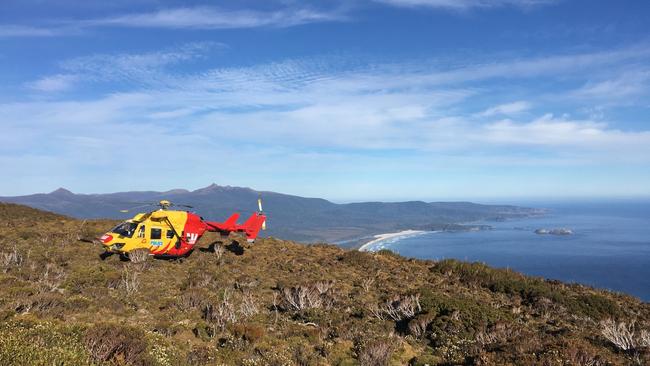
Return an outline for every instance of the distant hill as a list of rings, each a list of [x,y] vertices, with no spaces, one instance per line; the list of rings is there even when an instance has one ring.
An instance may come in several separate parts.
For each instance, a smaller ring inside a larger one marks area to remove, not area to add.
[[[265,210],[268,214],[268,229],[265,235],[309,242],[319,241],[340,242],[374,234],[406,229],[437,229],[445,225],[481,220],[498,220],[539,214],[541,210],[504,205],[484,205],[466,202],[430,202],[414,201],[393,203],[373,202],[338,204],[319,198],[308,198],[272,192],[212,184],[204,188],[194,190],[176,189],[164,192],[146,191],[99,194],[76,194],[61,188],[50,193],[11,197],[0,197],[0,201],[21,204],[77,218],[127,218],[133,216],[134,210],[127,214],[121,213],[121,209],[129,208],[144,202],[157,202],[162,199],[193,206],[194,210],[206,218],[214,220],[222,220],[235,211],[242,213],[242,219],[257,209],[256,202],[259,195],[263,198]],[[146,207],[135,211],[146,211]]]
[[[101,261],[101,245],[88,242],[102,233],[111,222],[104,220],[81,221],[10,204],[0,204],[0,365],[206,366],[211,365],[411,365],[415,366],[486,365],[650,365],[650,305],[635,298],[583,286],[525,276],[507,269],[494,269],[479,263],[467,263],[454,260],[428,261],[404,258],[385,250],[375,253],[348,250],[332,245],[306,245],[272,238],[260,239],[250,245],[240,237],[219,238],[215,233],[205,234],[191,255],[181,260],[160,260],[149,258],[143,263],[124,262],[116,255]]]

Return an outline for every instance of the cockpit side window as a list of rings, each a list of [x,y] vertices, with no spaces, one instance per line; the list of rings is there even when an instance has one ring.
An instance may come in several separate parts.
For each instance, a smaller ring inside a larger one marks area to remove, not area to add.
[[[111,230],[111,232],[115,233],[124,237],[126,237],[131,238],[133,235],[137,226],[137,223],[127,221],[122,223],[121,223]]]
[[[166,233],[166,237],[167,239],[171,239],[174,237],[174,233],[173,230],[167,230]]]

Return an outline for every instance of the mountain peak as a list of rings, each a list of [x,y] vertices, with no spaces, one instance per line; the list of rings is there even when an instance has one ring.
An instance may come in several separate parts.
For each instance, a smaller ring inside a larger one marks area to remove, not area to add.
[[[192,192],[196,193],[204,193],[218,190],[223,188],[215,183],[213,183],[205,187],[197,189]]]
[[[74,195],[74,193],[64,188],[61,187],[57,189],[49,193],[49,194],[54,195]]]
[[[240,190],[253,191],[251,188],[226,185],[227,186],[221,186],[215,183],[213,183],[205,187],[195,190],[191,193],[203,193],[218,192],[233,191]]]

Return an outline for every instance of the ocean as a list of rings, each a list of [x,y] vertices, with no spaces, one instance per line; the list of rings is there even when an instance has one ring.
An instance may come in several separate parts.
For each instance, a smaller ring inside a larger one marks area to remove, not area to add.
[[[431,232],[388,239],[370,245],[367,250],[389,249],[404,256],[427,259],[440,259],[453,258],[466,261],[479,261],[495,267],[509,268],[526,274],[565,281],[579,283],[633,295],[646,302],[650,301],[650,200],[638,201],[618,201],[576,202],[564,203],[524,202],[517,205],[549,209],[549,213],[543,217],[522,219],[499,222],[480,222],[493,226],[493,230],[470,232]],[[540,235],[533,232],[537,229],[548,229],[567,228],[573,230],[574,235]]]

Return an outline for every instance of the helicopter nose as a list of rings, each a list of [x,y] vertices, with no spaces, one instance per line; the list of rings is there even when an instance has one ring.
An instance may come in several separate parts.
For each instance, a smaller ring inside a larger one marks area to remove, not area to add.
[[[105,234],[99,239],[103,242],[102,243],[106,244],[110,242],[113,238],[111,235]]]

